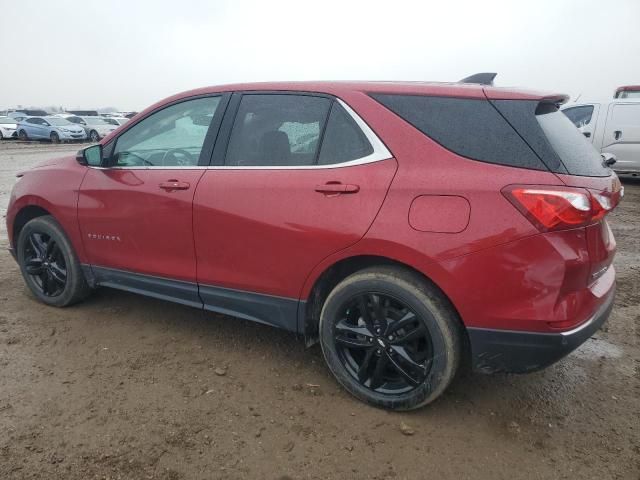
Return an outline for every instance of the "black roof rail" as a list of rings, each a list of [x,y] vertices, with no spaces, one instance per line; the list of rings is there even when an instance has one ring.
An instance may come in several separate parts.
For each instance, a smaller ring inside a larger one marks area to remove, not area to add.
[[[489,86],[493,85],[493,81],[497,75],[497,73],[487,72],[477,73],[470,76],[464,78],[457,83],[473,83],[483,85],[489,85]]]

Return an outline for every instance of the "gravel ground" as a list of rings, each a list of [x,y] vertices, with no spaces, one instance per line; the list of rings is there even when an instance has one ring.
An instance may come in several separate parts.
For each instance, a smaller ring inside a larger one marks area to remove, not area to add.
[[[386,478],[503,479],[615,478],[640,479],[640,181],[627,178],[625,200],[609,219],[617,239],[618,296],[609,323],[575,353],[543,372],[526,375],[462,375],[438,402],[417,412],[397,414],[371,408],[353,399],[332,380],[317,347],[307,350],[295,336],[269,327],[103,288],[81,305],[61,310],[44,306],[29,296],[14,261],[6,251],[6,228],[0,229],[0,479],[46,478],[83,479],[167,479],[260,478],[271,479]],[[27,145],[7,141],[0,145],[0,211],[4,217],[14,173],[50,156],[74,153],[79,146]]]

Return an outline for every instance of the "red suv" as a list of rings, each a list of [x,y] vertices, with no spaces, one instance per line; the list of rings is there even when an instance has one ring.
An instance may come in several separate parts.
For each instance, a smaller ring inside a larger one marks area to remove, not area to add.
[[[472,84],[329,82],[245,84],[193,90],[157,103],[95,145],[80,151],[77,157],[53,160],[20,174],[11,196],[7,224],[12,248],[28,287],[42,303],[62,307],[82,300],[97,286],[116,288],[272,325],[301,334],[309,345],[319,341],[330,370],[346,389],[367,403],[394,409],[412,409],[433,401],[445,390],[461,365],[468,362],[479,372],[529,372],[552,364],[589,338],[604,323],[611,309],[615,288],[614,240],[605,218],[623,194],[618,178],[558,107],[567,97]]]

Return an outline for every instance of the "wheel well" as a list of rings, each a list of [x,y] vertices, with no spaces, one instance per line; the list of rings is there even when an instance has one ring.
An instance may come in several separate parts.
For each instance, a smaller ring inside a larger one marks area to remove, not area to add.
[[[15,218],[13,226],[13,245],[17,247],[17,240],[19,236],[20,232],[26,223],[35,218],[40,216],[51,215],[48,211],[41,207],[33,205],[31,205],[23,208],[18,212]]]
[[[409,271],[418,275],[426,282],[438,289],[443,296],[458,315],[461,325],[464,325],[457,310],[446,294],[429,278],[411,266],[382,256],[355,256],[340,261],[330,267],[322,273],[313,286],[306,303],[304,321],[304,329],[305,345],[310,346],[318,342],[318,327],[322,308],[325,300],[334,287],[348,276],[362,269],[379,266],[394,266]]]

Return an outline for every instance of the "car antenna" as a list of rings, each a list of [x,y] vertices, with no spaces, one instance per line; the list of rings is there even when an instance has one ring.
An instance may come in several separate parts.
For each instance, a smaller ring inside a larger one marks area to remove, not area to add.
[[[477,73],[470,76],[464,78],[457,83],[471,83],[483,85],[493,86],[493,82],[498,73],[492,72],[484,72],[482,73]]]

